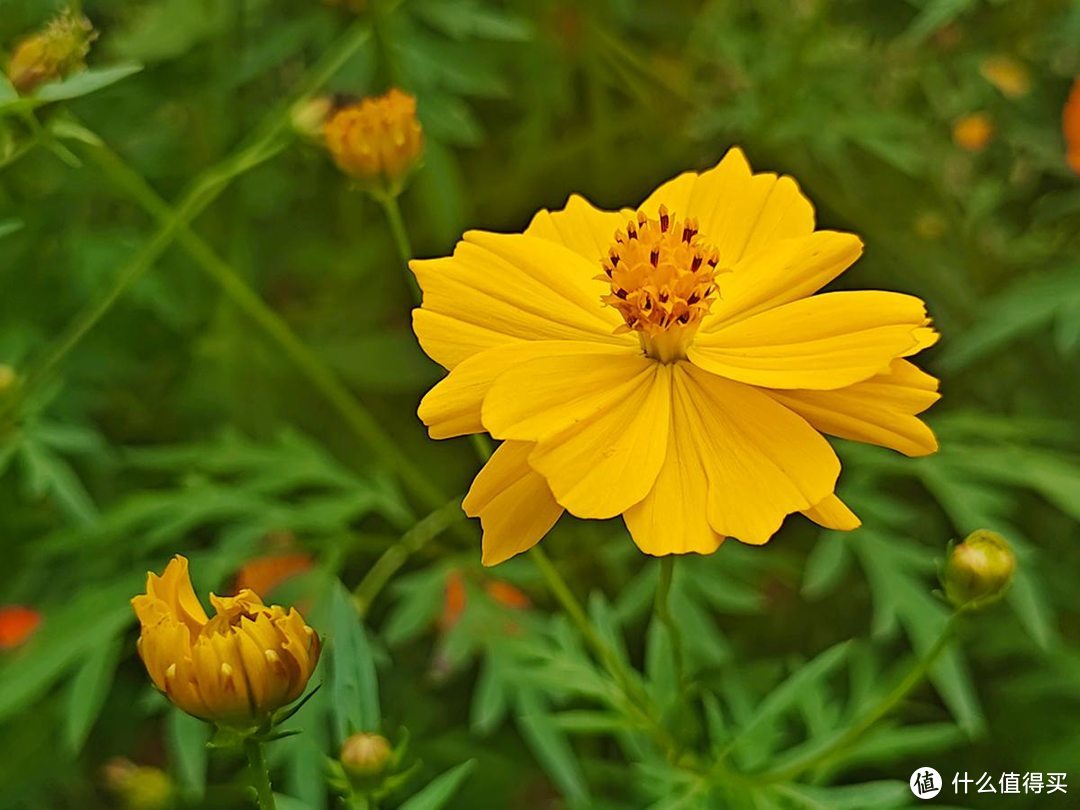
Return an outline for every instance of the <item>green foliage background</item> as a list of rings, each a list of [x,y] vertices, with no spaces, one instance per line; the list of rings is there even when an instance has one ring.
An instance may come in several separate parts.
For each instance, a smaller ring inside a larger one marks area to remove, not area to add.
[[[1080,645],[1076,591],[1080,505],[1076,367],[1080,336],[1080,181],[1065,165],[1060,110],[1080,63],[1080,4],[1066,0],[761,0],[755,3],[630,0],[369,0],[360,13],[299,0],[87,0],[84,10],[102,34],[88,58],[92,71],[42,95],[33,116],[0,87],[0,356],[23,380],[0,401],[0,602],[38,607],[45,623],[29,644],[0,658],[0,807],[109,807],[99,768],[116,754],[168,769],[187,807],[242,807],[242,772],[229,752],[206,753],[202,726],[176,713],[151,689],[135,653],[129,597],[177,551],[190,555],[198,591],[227,588],[239,564],[265,550],[267,536],[289,531],[319,565],[275,597],[303,601],[331,647],[318,676],[326,686],[294,721],[304,734],[272,746],[275,783],[294,809],[334,807],[323,785],[323,759],[352,728],[379,729],[398,742],[407,730],[415,777],[385,804],[396,808],[438,774],[462,767],[415,808],[875,808],[908,806],[910,771],[928,763],[942,772],[1068,771],[1080,761]],[[923,296],[944,336],[924,364],[942,379],[943,399],[930,415],[943,449],[925,460],[842,443],[841,494],[865,520],[854,534],[832,534],[794,517],[764,550],[727,543],[714,557],[679,560],[671,600],[695,684],[693,712],[680,712],[667,630],[650,618],[658,563],[637,553],[620,524],[563,520],[543,545],[608,642],[638,670],[650,705],[714,767],[702,776],[668,762],[525,558],[482,572],[478,529],[409,489],[396,456],[418,463],[447,497],[464,492],[479,463],[468,441],[430,442],[414,414],[419,397],[441,374],[419,351],[409,327],[410,294],[381,211],[288,128],[288,105],[323,70],[323,91],[363,96],[396,84],[416,93],[428,143],[424,164],[401,201],[417,256],[445,255],[465,228],[521,229],[534,211],[580,191],[602,207],[626,206],[678,171],[709,166],[732,144],[742,144],[756,168],[792,173],[818,207],[820,225],[859,232],[868,250],[840,286],[902,290]],[[1005,603],[966,619],[923,685],[852,745],[815,756],[866,714],[938,636],[949,612],[933,592],[946,543],[982,526],[1007,534],[1020,554],[1021,570]],[[45,0],[0,0],[0,42],[10,46],[57,10]],[[979,72],[985,58],[1005,54],[1030,71],[1031,91],[1010,99]],[[992,118],[995,133],[985,151],[970,154],[951,142],[952,122],[976,110]],[[388,550],[396,567],[359,624],[349,592]],[[336,405],[303,374],[303,363],[327,366],[373,418],[358,428],[355,405]],[[468,608],[452,630],[437,627],[449,572],[465,577]],[[67,353],[56,354],[80,317],[126,278],[134,281]],[[1070,806],[1062,795],[956,798],[964,807]],[[534,603],[526,612],[503,608],[483,588],[493,578],[515,583]],[[314,357],[300,363],[266,313],[276,313]],[[392,440],[375,448],[364,438],[372,426]]]

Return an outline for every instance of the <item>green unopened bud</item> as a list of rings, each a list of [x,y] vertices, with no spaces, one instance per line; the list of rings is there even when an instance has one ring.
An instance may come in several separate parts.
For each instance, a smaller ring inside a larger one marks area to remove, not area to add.
[[[166,810],[173,806],[173,785],[168,775],[161,769],[149,766],[140,766],[122,757],[111,759],[103,768],[103,777],[106,788],[115,796],[126,810]]]
[[[296,103],[290,110],[290,120],[294,131],[303,138],[313,141],[321,142],[323,138],[323,128],[326,121],[333,109],[333,100],[327,96],[316,97],[304,99]]]
[[[985,606],[1000,598],[1008,588],[1016,567],[1016,559],[1007,541],[998,533],[983,529],[974,531],[963,541],[950,549],[943,573],[943,582],[947,598],[955,607],[973,609]]]
[[[340,754],[340,761],[347,775],[354,778],[369,779],[383,774],[394,761],[394,753],[388,740],[381,735],[370,733],[359,733],[351,736],[344,742]]]

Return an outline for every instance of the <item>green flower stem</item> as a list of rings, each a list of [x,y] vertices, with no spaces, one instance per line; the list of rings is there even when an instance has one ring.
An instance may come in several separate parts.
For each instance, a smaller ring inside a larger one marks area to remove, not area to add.
[[[835,737],[822,748],[810,751],[779,768],[762,773],[755,779],[764,782],[785,782],[826,763],[836,755],[845,751],[879,721],[893,711],[907,695],[921,683],[951,640],[960,612],[952,614],[934,643],[897,684],[882,699],[844,731]]]
[[[410,239],[402,216],[398,199],[398,194],[390,192],[371,192],[375,200],[380,204],[388,221],[406,279],[414,300],[418,305],[421,301],[421,291],[417,281],[408,266],[409,261],[413,258],[413,253]]]
[[[656,710],[648,695],[630,675],[617,653],[603,640],[590,621],[584,609],[546,553],[537,545],[530,549],[529,554],[544,578],[550,590],[606,670],[616,683],[632,710],[649,730],[658,747],[665,753],[670,761],[675,762],[679,759],[680,746],[658,718]]]
[[[168,229],[170,235],[221,288],[233,304],[251,319],[277,345],[296,367],[338,412],[357,438],[374,452],[427,506],[438,507],[446,501],[446,497],[422,470],[401,453],[398,444],[384,432],[377,420],[352,394],[334,373],[302,342],[279,315],[262,301],[232,267],[219,256],[183,222],[176,222],[180,217],[149,186],[142,177],[105,146],[86,147],[86,152],[113,180]]]
[[[455,498],[427,516],[406,532],[398,542],[386,549],[353,591],[354,600],[361,618],[365,617],[373,601],[384,586],[409,558],[446,529],[464,518],[460,498]]]
[[[243,745],[249,766],[253,785],[256,791],[260,810],[276,810],[276,805],[269,774],[264,755],[263,743],[254,737],[247,737]]]
[[[672,645],[672,652],[676,681],[679,690],[680,702],[687,685],[686,681],[684,649],[681,631],[674,619],[670,610],[669,599],[676,559],[674,555],[667,555],[659,559],[660,568],[658,583],[655,599],[654,610],[656,617],[666,628]]]
[[[28,374],[24,390],[37,386],[48,377],[66,356],[101,319],[119,298],[157,261],[180,231],[221,194],[233,179],[270,158],[288,143],[292,102],[270,114],[248,143],[236,153],[201,175],[173,211],[161,223],[158,230],[114,279],[111,287],[101,299],[88,305],[71,323],[42,358]],[[346,32],[338,42],[314,68],[296,98],[303,99],[315,92],[343,66],[370,38],[370,30],[366,23],[357,23]]]

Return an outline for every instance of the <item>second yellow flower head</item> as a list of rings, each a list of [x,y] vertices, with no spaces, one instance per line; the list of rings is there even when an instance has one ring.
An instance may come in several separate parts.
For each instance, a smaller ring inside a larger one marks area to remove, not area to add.
[[[299,698],[314,670],[320,654],[320,639],[296,610],[264,605],[256,593],[246,588],[233,597],[210,596],[218,615],[208,618],[191,586],[186,558],[178,555],[171,561],[161,577],[149,572],[146,592],[131,601],[143,629],[137,646],[152,681],[172,702],[188,714],[223,725],[254,728],[265,722],[273,712]]]
[[[347,174],[364,183],[385,186],[392,191],[399,186],[419,160],[423,149],[423,132],[416,116],[416,98],[402,91],[394,88],[382,96],[368,98],[340,109],[325,123],[324,132],[326,146],[338,167]]]

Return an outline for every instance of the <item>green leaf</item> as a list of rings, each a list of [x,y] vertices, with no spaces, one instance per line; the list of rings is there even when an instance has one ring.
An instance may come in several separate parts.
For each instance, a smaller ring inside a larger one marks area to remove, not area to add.
[[[0,238],[7,236],[20,230],[25,226],[23,221],[16,219],[7,219],[3,220],[0,220]]]
[[[353,733],[363,731],[378,731],[381,722],[376,666],[365,631],[349,592],[339,581],[333,585],[330,606],[330,641],[327,652],[330,660],[329,673],[330,693],[338,745]]]
[[[577,761],[572,747],[566,737],[553,720],[538,692],[526,688],[519,689],[516,696],[517,720],[518,726],[527,744],[567,801],[574,806],[589,806],[589,795],[584,776]]]
[[[81,750],[92,727],[103,707],[120,661],[122,642],[119,637],[96,648],[89,654],[71,682],[65,719],[65,740],[72,752],[77,753]]]
[[[506,714],[508,707],[507,691],[494,654],[489,654],[485,660],[474,688],[470,709],[470,727],[479,734],[488,734],[500,725]]]
[[[211,731],[210,726],[205,722],[188,715],[177,708],[172,707],[166,721],[166,733],[165,737],[173,776],[183,787],[197,798],[201,798],[205,790],[208,765],[208,743]]]
[[[46,103],[77,98],[100,90],[142,70],[142,64],[129,63],[103,68],[86,70],[75,74],[61,81],[42,85],[31,98],[38,103]]]
[[[476,760],[469,760],[441,774],[400,806],[400,810],[439,810],[447,805],[465,780],[476,766]]]
[[[817,599],[831,592],[838,584],[850,566],[851,556],[845,537],[835,532],[824,532],[808,557],[805,565],[801,592],[807,599]]]
[[[60,608],[45,611],[41,627],[20,655],[0,665],[0,720],[26,707],[81,659],[114,640],[135,618],[128,601],[131,595],[138,592],[140,577],[128,576],[98,588],[74,595]]]
[[[900,781],[881,781],[854,785],[831,787],[817,787],[802,785],[790,785],[781,789],[782,793],[802,806],[814,810],[863,810],[867,808],[884,809],[908,806],[911,795],[908,783]]]
[[[832,674],[845,660],[850,650],[850,642],[843,642],[826,650],[800,668],[770,692],[739,730],[730,744],[731,749],[737,749],[742,742],[750,738],[757,732],[764,729],[784,714],[797,708],[803,691],[812,687]]]

